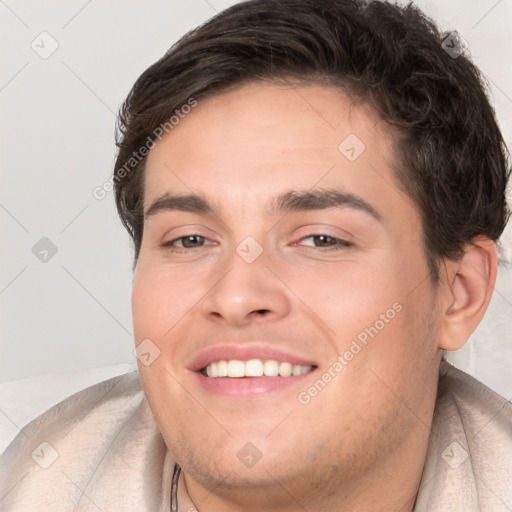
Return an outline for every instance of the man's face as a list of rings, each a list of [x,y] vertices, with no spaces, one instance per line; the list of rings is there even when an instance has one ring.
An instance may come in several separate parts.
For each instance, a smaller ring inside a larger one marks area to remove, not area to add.
[[[132,301],[136,344],[146,341],[146,363],[161,352],[149,365],[138,363],[143,387],[165,441],[185,472],[206,486],[274,483],[299,491],[305,482],[312,488],[382,470],[398,456],[425,446],[429,433],[440,354],[437,346],[438,310],[422,245],[420,218],[413,204],[401,190],[393,171],[391,128],[368,106],[355,105],[337,89],[319,85],[293,87],[255,82],[203,101],[150,151],[146,167],[144,209],[148,213],[135,276]],[[201,195],[213,209],[209,213],[196,201],[156,202],[167,196]],[[321,195],[329,190],[344,194],[340,204],[327,207]],[[309,203],[291,199],[289,192],[308,195]],[[234,375],[258,375],[263,370],[270,375],[242,377]]]

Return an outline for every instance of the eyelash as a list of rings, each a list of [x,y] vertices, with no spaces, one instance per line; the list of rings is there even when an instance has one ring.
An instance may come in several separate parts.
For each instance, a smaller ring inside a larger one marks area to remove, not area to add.
[[[312,246],[315,248],[320,249],[324,252],[338,251],[347,249],[353,247],[354,244],[343,239],[342,239],[319,233],[321,234],[312,234],[302,238],[299,240],[304,240],[310,238],[325,237],[336,242],[336,245],[326,246]],[[205,246],[201,246],[189,248],[179,247],[177,248],[172,246],[175,242],[189,238],[196,237],[205,240],[207,238],[197,234],[190,234],[169,241],[162,244],[162,248],[174,252],[181,253],[200,248]]]

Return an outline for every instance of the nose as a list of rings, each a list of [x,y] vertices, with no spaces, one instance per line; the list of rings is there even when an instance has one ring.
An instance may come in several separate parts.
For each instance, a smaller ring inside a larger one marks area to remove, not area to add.
[[[200,305],[202,315],[215,322],[233,326],[243,326],[249,323],[276,320],[289,314],[291,304],[288,290],[283,282],[276,276],[276,272],[268,268],[268,260],[263,254],[251,263],[246,262],[235,251],[225,265],[218,281],[204,298]]]

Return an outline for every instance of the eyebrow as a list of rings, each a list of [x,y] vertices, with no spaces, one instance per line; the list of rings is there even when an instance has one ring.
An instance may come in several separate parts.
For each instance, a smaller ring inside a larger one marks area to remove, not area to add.
[[[312,191],[302,191],[290,190],[272,199],[270,205],[272,214],[302,211],[321,210],[331,208],[348,208],[367,213],[377,220],[382,222],[382,215],[370,204],[359,196],[336,189]],[[145,213],[145,219],[163,211],[181,211],[209,215],[216,215],[215,209],[204,196],[195,194],[181,195],[172,195],[167,193],[154,201]]]

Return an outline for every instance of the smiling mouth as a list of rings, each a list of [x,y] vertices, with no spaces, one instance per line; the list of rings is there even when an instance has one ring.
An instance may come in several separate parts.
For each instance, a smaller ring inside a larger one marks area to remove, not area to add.
[[[276,360],[251,359],[247,361],[235,360],[221,360],[211,363],[200,371],[203,376],[211,378],[244,378],[249,377],[253,378],[264,377],[289,377],[302,375],[311,372],[317,367],[313,365],[303,365],[293,364],[289,362],[280,362]]]

